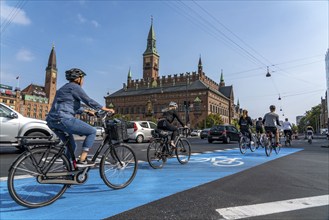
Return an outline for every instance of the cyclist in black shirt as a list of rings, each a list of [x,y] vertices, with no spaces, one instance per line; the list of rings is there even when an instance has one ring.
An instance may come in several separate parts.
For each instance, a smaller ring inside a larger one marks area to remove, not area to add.
[[[172,125],[172,123],[175,119],[176,118],[178,122],[183,126],[181,127],[186,127],[180,118],[176,111],[176,110],[178,107],[177,103],[173,102],[170,102],[169,107],[163,110],[163,114],[161,118],[160,118],[156,127],[163,130],[172,131],[171,140],[170,145],[174,147],[175,147],[174,141],[177,136],[178,132],[178,128],[176,126]]]
[[[240,131],[245,134],[248,135],[249,139],[251,140],[251,133],[250,126],[254,125],[253,124],[251,119],[248,115],[248,111],[247,110],[243,110],[242,115],[240,118],[238,123],[240,127]]]

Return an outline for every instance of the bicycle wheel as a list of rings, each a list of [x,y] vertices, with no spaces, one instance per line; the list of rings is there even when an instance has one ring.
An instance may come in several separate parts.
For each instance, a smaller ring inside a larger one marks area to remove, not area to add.
[[[107,150],[102,157],[100,164],[100,174],[105,184],[110,187],[114,189],[121,189],[127,186],[131,183],[135,176],[137,171],[138,166],[138,162],[136,156],[134,152],[128,145],[120,143],[112,146]]]
[[[257,146],[256,146],[257,144],[257,140],[254,134],[252,134],[252,139],[250,141],[250,148],[251,152],[254,152],[255,151]]]
[[[167,160],[163,159],[164,156],[162,152],[163,150],[163,144],[161,144],[160,140],[153,140],[149,145],[147,151],[147,159],[149,164],[152,168],[157,169],[162,168],[164,164],[166,161]]]
[[[247,144],[246,138],[243,136],[240,138],[239,144],[239,148],[241,153],[244,154],[246,153],[248,147]]]
[[[189,141],[186,139],[180,139],[177,143],[175,152],[177,159],[180,162],[178,163],[184,164],[188,163],[188,162],[190,158],[191,153],[191,149]]]
[[[281,150],[281,145],[278,145],[274,147],[274,152],[275,150],[276,154],[280,154],[279,153]]]
[[[263,141],[266,155],[269,157],[271,155],[272,149],[272,144],[268,137],[264,137]]]
[[[31,153],[27,151],[20,155],[13,163],[9,171],[7,183],[10,196],[20,205],[31,208],[35,208],[45,206],[50,204],[57,200],[66,190],[69,185],[65,184],[45,184],[39,182],[40,178],[45,178],[42,174],[38,172],[32,161],[32,155],[35,159],[39,166],[43,169],[48,166],[50,166],[48,173],[57,172],[66,172],[71,170],[71,164],[67,158],[63,153],[51,166],[50,163],[50,159],[59,152],[52,148],[49,152],[49,147],[40,147],[31,149]]]

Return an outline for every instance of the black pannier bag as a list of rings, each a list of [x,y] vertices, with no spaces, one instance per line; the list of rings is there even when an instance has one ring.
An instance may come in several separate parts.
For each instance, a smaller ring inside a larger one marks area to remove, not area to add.
[[[123,142],[127,140],[128,140],[127,126],[127,122],[122,120],[116,119],[112,120],[108,120],[106,123],[107,127],[106,132],[111,135],[111,139],[119,142]]]

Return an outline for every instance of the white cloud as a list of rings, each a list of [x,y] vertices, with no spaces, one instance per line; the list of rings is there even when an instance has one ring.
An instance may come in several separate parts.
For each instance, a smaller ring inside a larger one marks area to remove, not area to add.
[[[93,20],[91,21],[92,25],[95,25],[93,26],[97,28],[98,26],[99,28],[99,23],[97,21]]]
[[[81,24],[85,24],[85,23],[93,25],[96,29],[98,27],[101,25],[95,20],[90,20],[90,21],[84,17],[80,14],[77,15],[78,20]]]
[[[0,4],[0,12],[1,24],[3,25],[4,22],[9,22],[22,25],[27,25],[31,24],[31,20],[27,17],[26,12],[21,9],[7,5],[5,1],[1,1]]]
[[[85,23],[86,21],[86,19],[80,14],[76,15],[78,16],[78,19],[80,23]]]
[[[34,56],[29,50],[25,49],[21,49],[16,55],[17,60],[22,61],[26,61],[28,62],[34,60],[35,57]]]

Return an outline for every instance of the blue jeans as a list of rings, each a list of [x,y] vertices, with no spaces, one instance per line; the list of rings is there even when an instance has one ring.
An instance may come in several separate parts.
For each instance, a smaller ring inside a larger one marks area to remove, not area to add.
[[[82,146],[82,150],[88,152],[89,150],[93,145],[96,135],[96,129],[92,126],[76,118],[71,117],[73,118],[64,118],[56,120],[47,120],[47,124],[50,129],[57,129],[65,132],[69,134],[70,143],[72,147],[73,151],[75,151],[76,147],[76,145],[73,134],[84,136],[86,136]],[[65,134],[58,132],[55,131],[56,134],[63,142],[66,141],[65,136]],[[67,149],[66,154],[70,159],[72,157]]]

